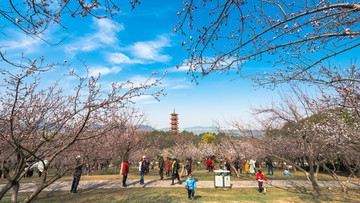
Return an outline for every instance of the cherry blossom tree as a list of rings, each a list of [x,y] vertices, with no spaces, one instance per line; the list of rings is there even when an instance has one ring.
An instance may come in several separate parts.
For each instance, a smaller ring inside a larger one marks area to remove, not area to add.
[[[46,64],[44,58],[31,60],[24,58],[21,63],[9,63],[13,65],[13,70],[1,69],[5,82],[1,84],[0,107],[1,122],[0,143],[5,147],[1,153],[2,169],[5,173],[8,182],[0,191],[0,200],[11,187],[13,191],[12,201],[16,201],[20,182],[26,172],[24,169],[28,166],[40,161],[44,164],[44,170],[40,185],[23,202],[30,202],[44,189],[63,176],[67,171],[71,170],[77,166],[68,167],[75,157],[71,156],[66,159],[58,159],[74,152],[71,146],[78,142],[102,136],[116,128],[116,126],[108,125],[108,121],[115,106],[119,109],[123,108],[132,103],[132,99],[144,95],[150,95],[157,99],[161,96],[163,89],[149,90],[160,83],[162,77],[157,79],[154,72],[144,83],[136,84],[130,81],[112,84],[112,90],[108,92],[102,91],[98,82],[99,77],[79,76],[73,69],[69,68],[69,76],[77,78],[79,82],[74,89],[74,94],[65,94],[58,82],[47,88],[40,88],[40,78],[41,74],[53,68],[59,64]],[[5,161],[10,160],[15,163],[8,174],[4,169]],[[61,167],[53,176],[47,176],[49,169]]]
[[[243,0],[207,1],[185,0],[183,9],[178,13],[179,21],[173,32],[180,32],[189,38],[181,44],[189,51],[188,60],[183,62],[182,65],[189,68],[188,74],[192,75],[195,80],[200,76],[205,76],[211,73],[222,73],[230,71],[237,74],[241,77],[249,77],[260,85],[272,84],[291,81],[321,82],[331,85],[338,75],[333,68],[324,66],[334,57],[359,47],[359,20],[358,13],[360,9],[360,4],[352,1],[334,1],[330,0],[310,1],[281,1],[265,0],[247,1]],[[273,67],[264,72],[249,73],[246,69],[246,64],[253,64],[260,61],[268,63]],[[209,15],[206,19],[198,20],[205,12]],[[341,80],[358,81],[352,77],[346,77]],[[332,77],[324,77],[329,70]]]
[[[110,122],[112,126],[118,126],[107,134],[109,135],[103,138],[107,140],[105,140],[103,146],[106,150],[111,151],[111,155],[107,156],[114,162],[119,162],[121,163],[129,159],[130,154],[137,150],[141,150],[141,148],[147,148],[148,144],[144,142],[147,131],[146,129],[142,129],[147,116],[143,113],[139,112],[139,109],[132,107],[124,110],[123,112],[114,112],[116,113],[112,118]]]
[[[335,169],[331,170],[325,163],[334,163],[337,159],[341,162],[351,161],[352,171],[359,166],[355,158],[359,155],[358,151],[354,150],[354,145],[350,144],[358,139],[358,124],[354,117],[356,114],[350,110],[338,107],[335,101],[321,98],[313,99],[303,92],[293,89],[295,93],[293,98],[288,95],[283,97],[283,102],[268,108],[261,108],[256,112],[269,116],[262,122],[266,125],[267,133],[263,143],[270,155],[275,157],[282,161],[289,163],[304,173],[312,185],[313,189],[315,195],[320,195],[320,191],[318,183],[318,174],[321,166],[340,183],[345,193],[347,190],[346,185],[341,182],[336,173]],[[296,164],[299,162],[307,163],[308,169],[301,167],[305,164]],[[351,172],[349,178],[355,175]]]
[[[2,1],[2,6],[0,10],[0,15],[4,21],[0,24],[4,26],[11,24],[15,26],[26,34],[39,37],[45,32],[50,25],[55,24],[59,25],[64,28],[67,26],[62,23],[62,19],[66,16],[77,17],[81,17],[92,16],[98,18],[98,19],[111,17],[120,12],[120,3],[110,0],[93,0],[89,1],[77,0],[79,1],[71,0],[42,0],[38,1],[30,0],[15,1],[15,0]],[[141,1],[134,0],[129,2],[133,9],[136,5],[140,5]]]
[[[235,158],[239,158],[244,160],[249,159],[256,159],[266,157],[265,150],[261,147],[258,146],[263,143],[256,138],[250,137],[244,138],[234,137],[230,137],[227,139],[222,139],[221,143],[217,145],[219,156],[223,158],[229,159],[231,160]],[[230,160],[230,165],[233,170],[240,179],[240,173],[236,169],[232,162]]]

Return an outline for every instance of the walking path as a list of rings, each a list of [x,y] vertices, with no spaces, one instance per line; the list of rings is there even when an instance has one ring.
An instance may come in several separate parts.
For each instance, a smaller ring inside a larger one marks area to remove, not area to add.
[[[78,188],[80,190],[98,189],[117,188],[122,189],[122,180],[104,180],[84,181],[80,181]],[[265,187],[311,187],[308,181],[298,180],[290,181],[292,180],[272,180],[265,183]],[[162,181],[154,180],[146,181],[145,179],[145,187],[184,187],[184,183],[180,184],[170,185],[172,180],[168,180]],[[64,181],[62,182],[56,182],[43,191],[70,191],[72,181]],[[258,187],[257,181],[231,181],[232,188],[241,188]],[[33,183],[24,183],[20,185],[20,192],[30,192],[35,190],[37,184]],[[340,187],[339,183],[335,181],[319,181],[320,187],[325,187],[329,188],[336,187]],[[198,188],[214,188],[214,181],[198,181],[196,183]],[[138,180],[127,180],[128,188],[141,187]],[[351,187],[360,187],[360,182],[350,182],[348,186]],[[4,185],[3,183],[0,187],[1,189]]]

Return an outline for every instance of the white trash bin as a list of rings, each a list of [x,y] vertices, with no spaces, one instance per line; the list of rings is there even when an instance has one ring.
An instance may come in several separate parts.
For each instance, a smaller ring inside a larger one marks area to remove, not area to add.
[[[217,188],[223,188],[227,187],[230,188],[231,186],[230,175],[230,171],[226,170],[214,170],[214,187]]]

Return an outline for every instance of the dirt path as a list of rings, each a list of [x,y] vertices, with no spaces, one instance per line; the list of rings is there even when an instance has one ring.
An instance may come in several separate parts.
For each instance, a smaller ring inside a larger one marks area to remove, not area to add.
[[[81,190],[98,189],[115,188],[123,189],[121,180],[104,180],[84,181],[80,181],[78,189]],[[303,181],[299,180],[295,181],[287,180],[272,180],[265,183],[265,187],[311,187],[308,181]],[[171,185],[171,180],[167,180],[163,181],[154,180],[146,181],[145,179],[145,187],[185,187],[184,181],[181,185],[176,182],[175,181],[175,185]],[[64,181],[60,182],[56,182],[43,191],[63,191],[70,190],[72,182],[70,181]],[[233,188],[239,188],[258,187],[257,181],[232,181],[231,183]],[[20,185],[20,192],[30,192],[36,189],[36,183],[24,183]],[[340,187],[339,183],[335,181],[319,181],[320,187],[325,187],[329,188],[336,187]],[[197,181],[196,183],[198,188],[214,188],[214,181]],[[128,188],[138,187],[142,187],[137,180],[127,180]],[[360,187],[360,182],[350,182],[349,187]],[[0,187],[4,187],[3,183]]]

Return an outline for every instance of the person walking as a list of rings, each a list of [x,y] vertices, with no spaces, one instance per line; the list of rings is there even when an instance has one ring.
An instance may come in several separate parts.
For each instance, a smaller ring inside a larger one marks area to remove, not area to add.
[[[177,178],[179,182],[180,185],[181,183],[180,178],[178,172],[178,171],[180,167],[180,165],[178,163],[176,158],[173,159],[172,168],[172,184],[170,185],[174,185],[174,181],[176,177]]]
[[[189,176],[193,171],[193,166],[188,158],[186,161],[185,169],[186,171],[186,175]]]
[[[274,173],[273,168],[273,164],[271,159],[269,158],[267,158],[265,163],[266,163],[267,168],[268,166],[268,171],[267,175],[269,175],[273,176]],[[271,175],[270,173],[271,171]]]
[[[165,161],[165,169],[166,177],[169,177],[170,175],[171,161],[168,156],[167,159]]]
[[[258,170],[257,176],[256,179],[258,181],[259,191],[261,193],[266,192],[266,189],[262,187],[263,185],[263,183],[264,179],[267,183],[267,180],[264,175],[263,175],[261,170]]]
[[[165,162],[162,156],[158,156],[159,161],[158,165],[159,169],[157,170],[159,170],[160,180],[158,181],[163,181],[163,174],[165,167]]]
[[[122,186],[125,187],[127,186],[126,183],[127,176],[129,172],[129,164],[127,160],[125,160],[123,164],[122,173],[123,175]]]
[[[195,179],[194,179],[192,174],[190,174],[185,183],[185,186],[188,191],[188,199],[191,200],[191,199],[194,200],[194,193],[195,193],[194,189],[197,188]]]
[[[139,164],[139,169],[141,177],[140,180],[140,186],[141,184],[144,188],[145,187],[144,182],[144,176],[146,172],[147,168],[146,170],[146,159],[145,161],[146,156],[143,156],[140,163]]]
[[[77,193],[77,188],[81,177],[82,171],[81,157],[79,156],[77,156],[76,159],[76,166],[73,176],[73,180],[71,190],[70,192],[73,194],[73,193]]]

